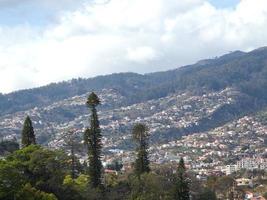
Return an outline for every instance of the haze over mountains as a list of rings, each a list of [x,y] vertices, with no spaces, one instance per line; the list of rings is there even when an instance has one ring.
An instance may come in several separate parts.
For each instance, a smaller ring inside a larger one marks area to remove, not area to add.
[[[19,135],[25,115],[30,115],[34,122],[38,139],[40,143],[56,147],[60,144],[60,135],[68,128],[77,127],[81,132],[88,124],[88,111],[85,105],[85,100],[90,91],[94,91],[99,94],[102,101],[101,112],[99,113],[104,135],[106,139],[106,147],[113,148],[117,147],[127,149],[131,144],[127,142],[130,136],[129,132],[133,123],[140,121],[147,123],[151,129],[153,143],[161,143],[172,141],[183,135],[212,130],[234,120],[241,118],[245,115],[254,115],[257,111],[265,109],[267,104],[267,48],[263,47],[247,53],[239,51],[233,52],[214,59],[203,60],[191,65],[168,71],[142,75],[134,73],[121,73],[87,79],[74,79],[70,81],[55,83],[43,87],[27,90],[23,90],[0,96],[0,136],[5,137]]]

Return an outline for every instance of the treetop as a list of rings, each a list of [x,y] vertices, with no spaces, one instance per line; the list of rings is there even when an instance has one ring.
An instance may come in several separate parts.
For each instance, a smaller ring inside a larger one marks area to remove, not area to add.
[[[88,96],[86,104],[90,107],[92,106],[96,106],[100,104],[101,102],[97,95],[93,92]]]

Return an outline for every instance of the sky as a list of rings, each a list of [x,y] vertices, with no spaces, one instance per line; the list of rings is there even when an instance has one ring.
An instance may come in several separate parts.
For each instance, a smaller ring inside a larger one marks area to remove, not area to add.
[[[5,93],[17,90],[45,85],[49,83],[81,77],[85,78],[119,72],[131,72],[146,73],[171,69],[194,63],[201,59],[212,58],[236,50],[249,51],[253,49],[267,45],[267,0],[261,0],[117,0],[0,0],[0,92]]]

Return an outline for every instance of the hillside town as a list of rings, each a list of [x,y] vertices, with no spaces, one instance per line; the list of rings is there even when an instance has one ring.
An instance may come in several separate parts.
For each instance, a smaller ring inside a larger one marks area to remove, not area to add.
[[[207,182],[210,177],[233,177],[235,185],[230,187],[237,200],[245,194],[245,200],[265,200],[261,191],[267,190],[267,186],[258,181],[265,176],[260,177],[261,172],[267,173],[267,124],[256,114],[249,114],[214,127],[210,127],[205,131],[200,131],[199,127],[205,128],[204,124],[214,117],[224,107],[232,105],[242,97],[241,93],[230,87],[218,92],[204,93],[199,95],[187,93],[173,94],[166,97],[137,104],[127,105],[126,98],[115,89],[105,89],[100,92],[101,104],[99,116],[103,137],[102,142],[103,146],[102,161],[106,173],[117,174],[119,172],[106,168],[116,162],[120,163],[124,172],[131,171],[136,157],[136,144],[133,143],[131,129],[136,123],[144,123],[148,125],[150,138],[149,145],[149,158],[152,167],[168,165],[174,166],[173,173],[175,173],[175,167],[182,157],[188,169],[198,181]],[[18,112],[12,115],[5,115],[0,118],[0,129],[2,136],[1,140],[20,140],[21,129],[25,116],[31,116],[38,142],[52,149],[62,149],[70,153],[65,144],[66,134],[70,131],[78,137],[78,144],[83,149],[74,153],[81,163],[85,163],[87,159],[86,149],[84,145],[83,136],[86,129],[89,125],[90,114],[85,104],[88,93],[60,101],[48,106],[34,108],[24,112]],[[185,130],[191,130],[190,135]],[[241,194],[238,188],[243,188]]]
[[[220,107],[230,104],[237,100],[240,94],[236,91],[230,88],[224,90],[197,96],[186,93],[172,95],[162,98],[128,106],[123,106],[125,104],[125,99],[118,91],[105,89],[101,91],[100,96],[102,102],[99,114],[103,136],[103,140],[104,152],[108,152],[104,158],[108,161],[110,155],[118,157],[123,156],[126,162],[131,161],[133,156],[131,153],[135,148],[131,142],[131,127],[136,123],[140,122],[145,123],[149,126],[151,138],[151,145],[150,149],[151,155],[151,161],[159,164],[178,160],[182,156],[190,164],[190,168],[197,170],[212,170],[223,169],[223,165],[235,165],[237,161],[243,158],[249,158],[256,155],[262,159],[266,154],[266,140],[267,126],[262,124],[255,116],[245,116],[239,119],[205,132],[200,132],[183,136],[183,133],[179,133],[179,129],[197,126],[201,120],[207,118],[217,111]],[[89,114],[85,106],[85,101],[88,94],[83,95],[60,101],[46,107],[36,108],[23,112],[19,112],[12,116],[8,115],[1,117],[0,124],[1,132],[5,139],[19,138],[20,132],[25,116],[30,115],[33,120],[36,131],[37,137],[41,143],[53,148],[60,148],[64,142],[62,136],[69,129],[75,129],[81,136],[88,125],[88,120]]]
[[[266,137],[267,127],[257,122],[255,118],[246,116],[242,118],[226,125],[205,133],[197,133],[192,135],[184,136],[181,139],[160,145],[151,145],[150,150],[151,155],[150,160],[155,163],[160,164],[179,161],[180,157],[184,157],[190,168],[191,169],[204,175],[209,175],[218,171],[227,175],[231,174],[241,169],[254,170],[252,169],[267,170],[267,161],[266,156],[267,152],[266,143]],[[118,149],[111,149],[112,155],[108,156],[105,156],[106,160],[110,160],[116,154],[116,159],[121,159],[125,162],[130,162],[135,157],[129,152]]]

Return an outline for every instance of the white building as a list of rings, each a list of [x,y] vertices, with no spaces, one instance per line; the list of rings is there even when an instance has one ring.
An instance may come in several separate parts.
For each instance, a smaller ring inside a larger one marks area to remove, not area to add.
[[[238,171],[238,166],[236,165],[226,165],[227,166],[223,166],[221,169],[221,171],[225,173],[227,175],[229,175],[237,171]]]
[[[255,157],[257,158],[245,158],[237,162],[237,165],[239,169],[244,169],[251,170],[256,169],[267,170],[267,159],[259,158]]]
[[[251,179],[241,178],[235,180],[238,187],[239,186],[251,186],[252,188],[253,184],[253,183]]]

